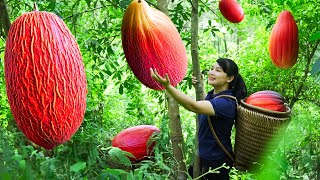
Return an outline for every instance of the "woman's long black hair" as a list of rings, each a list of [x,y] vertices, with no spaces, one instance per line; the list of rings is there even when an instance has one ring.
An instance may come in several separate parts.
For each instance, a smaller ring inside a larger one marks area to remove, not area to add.
[[[229,87],[229,89],[233,89],[234,90],[234,94],[238,101],[245,98],[247,95],[247,89],[244,81],[242,77],[239,73],[239,70],[237,65],[233,60],[226,58],[220,58],[216,61],[219,65],[227,75],[228,77],[233,76],[234,76],[234,79],[230,82]]]

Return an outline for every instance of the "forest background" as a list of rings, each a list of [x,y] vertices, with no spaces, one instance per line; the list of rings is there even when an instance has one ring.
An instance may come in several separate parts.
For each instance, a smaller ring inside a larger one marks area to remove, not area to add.
[[[147,89],[136,79],[126,62],[121,44],[121,25],[124,12],[131,0],[47,0],[37,2],[40,11],[53,12],[63,19],[78,42],[83,58],[88,85],[87,106],[83,123],[71,140],[55,148],[52,152],[30,145],[21,131],[17,128],[9,107],[5,89],[4,68],[5,35],[2,22],[0,28],[0,179],[132,179],[175,179],[177,163],[174,158],[170,139],[168,109],[165,92]],[[245,18],[240,24],[232,24],[224,19],[218,10],[218,1],[206,0],[199,0],[199,35],[198,48],[201,70],[205,77],[208,70],[217,58],[226,57],[235,60],[247,85],[249,94],[263,90],[273,90],[282,94],[292,109],[291,121],[279,145],[273,154],[267,155],[260,171],[255,173],[241,172],[235,169],[231,170],[231,179],[320,179],[320,171],[320,109],[320,0],[238,0],[245,12]],[[289,70],[277,69],[272,63],[268,51],[268,42],[271,30],[279,13],[284,10],[291,10],[299,29],[299,55],[297,64]],[[117,149],[111,147],[111,139],[123,129],[142,124],[154,125],[162,129],[157,141],[154,158],[133,166],[123,153]],[[189,59],[189,68],[186,76],[177,88],[195,98],[195,91],[191,82],[192,69],[191,56],[191,1],[170,0],[168,14],[177,28],[186,46]],[[180,107],[180,116],[184,143],[183,147],[184,163],[188,165],[193,161],[195,147],[194,143],[196,122],[194,114]],[[0,0],[6,5],[11,23],[23,13],[32,11],[34,1],[26,0]],[[149,0],[150,6],[156,8],[157,1]],[[205,90],[209,91],[210,87],[205,84]]]

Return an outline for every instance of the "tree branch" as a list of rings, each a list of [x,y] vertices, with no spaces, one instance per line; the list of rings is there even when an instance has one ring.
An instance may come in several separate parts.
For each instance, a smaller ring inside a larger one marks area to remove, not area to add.
[[[199,0],[204,6],[208,8],[211,12],[217,16],[218,16],[215,11],[212,11],[214,10],[210,7],[209,7],[207,3],[205,3],[201,0]]]
[[[81,12],[79,12],[75,14],[73,14],[65,18],[62,19],[64,20],[69,19],[75,16],[77,16],[85,13],[94,11],[102,8],[106,7],[108,6],[100,6],[102,7],[97,7],[92,9],[88,9]]]
[[[316,99],[307,100],[307,101],[316,105],[320,107],[320,101],[319,100],[315,98]]]
[[[116,8],[121,8],[120,6],[110,0],[107,0],[107,2],[108,2],[112,5],[107,5],[103,6],[90,9],[85,10],[81,12],[74,14],[71,15],[65,18],[62,19],[64,20],[69,19],[75,16],[77,16],[85,13],[94,11],[105,7],[112,6]],[[156,9],[157,7],[157,6],[151,2],[149,1],[145,1],[149,4],[155,7]],[[0,0],[1,1],[3,0]]]
[[[4,37],[5,35],[3,31],[1,18],[0,16],[0,38]]]
[[[224,18],[219,17],[215,11],[210,7],[209,7],[207,3],[205,3],[201,0],[198,0],[206,7],[215,15],[221,20],[224,20]],[[222,21],[221,25],[222,24],[228,26],[229,28],[234,30],[233,27],[226,23]]]
[[[146,0],[146,2],[150,5],[155,6],[153,7],[157,8],[159,7],[155,4],[151,2]]]
[[[313,57],[315,53],[318,48],[320,41],[319,39],[315,44],[315,45],[311,50],[310,55],[308,57],[306,66],[304,72],[304,77],[303,75],[302,80],[294,96],[295,97],[292,97],[289,107],[292,108],[294,104],[298,99],[299,96],[302,91],[304,84],[308,76],[309,70],[310,72],[310,67],[312,60]]]

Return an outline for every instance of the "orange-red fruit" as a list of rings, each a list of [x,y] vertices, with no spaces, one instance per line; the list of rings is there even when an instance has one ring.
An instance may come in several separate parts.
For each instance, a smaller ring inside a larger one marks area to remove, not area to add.
[[[263,108],[274,111],[278,111],[282,112],[286,111],[286,107],[284,103],[284,99],[282,95],[274,91],[271,91],[267,90],[265,91],[261,91],[254,93],[247,98],[245,102],[248,104],[249,104]]]
[[[70,139],[82,123],[86,106],[86,95],[87,91],[84,67],[79,48],[76,41],[67,27],[61,19],[53,13],[34,11],[23,14],[14,21],[10,28],[6,42],[5,57],[5,71],[6,89],[11,110],[14,118],[20,130],[34,143],[47,149],[51,149],[60,144]]]
[[[185,47],[175,26],[172,22],[169,17],[160,11],[150,7],[144,0],[133,0],[128,7],[124,15],[121,29],[122,33],[122,44],[126,59],[129,66],[138,80],[146,86],[152,89],[159,90],[164,89],[164,87],[153,79],[150,74],[150,68],[155,68],[162,77],[167,73],[169,75],[171,84],[175,86],[183,79],[186,73],[188,64],[187,56]]]
[[[136,126],[128,128],[122,131],[114,137],[112,141],[112,145],[113,147],[117,147],[124,151],[126,151],[131,153],[136,157],[133,159],[131,158],[132,161],[139,161],[143,159],[147,156],[148,156],[152,155],[152,151],[154,146],[154,142],[151,137],[154,133],[158,133],[161,131],[157,127],[149,125],[138,125],[140,126]]]
[[[244,18],[244,12],[241,6],[237,2],[236,0],[221,0],[219,3],[219,9],[222,15],[229,21],[233,23],[237,23],[241,22]]]
[[[279,14],[279,15],[275,24],[272,30],[271,35],[269,41],[269,53],[271,58],[274,65],[280,68],[285,69],[290,68],[295,65],[296,62],[298,57],[299,44],[298,37],[298,28],[294,19],[292,15],[289,11],[284,11]]]

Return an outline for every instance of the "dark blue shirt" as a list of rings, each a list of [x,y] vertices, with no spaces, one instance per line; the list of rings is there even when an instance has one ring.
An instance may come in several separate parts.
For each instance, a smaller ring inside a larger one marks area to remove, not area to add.
[[[236,116],[236,102],[232,99],[227,97],[223,97],[215,98],[216,96],[223,95],[233,95],[233,90],[226,90],[219,93],[213,95],[213,91],[209,92],[205,99],[210,101],[215,112],[215,116],[210,117],[212,123],[215,131],[219,139],[226,149],[232,154],[231,136],[231,132]],[[225,157],[226,155],[222,149],[217,143],[210,129],[207,118],[207,115],[199,114],[199,130],[198,134],[199,142],[199,156],[204,159],[209,160],[217,160]]]

